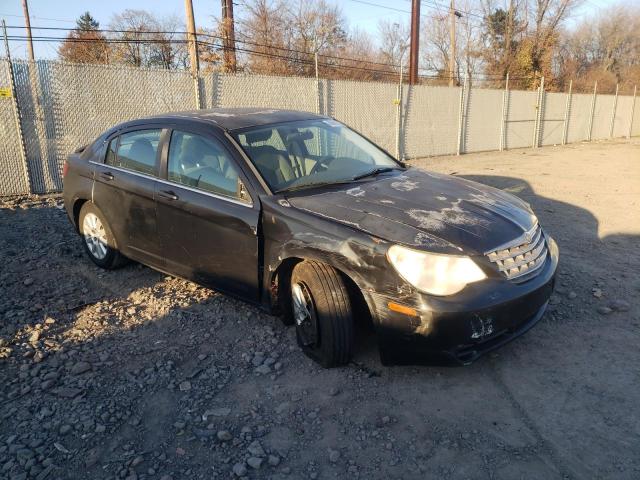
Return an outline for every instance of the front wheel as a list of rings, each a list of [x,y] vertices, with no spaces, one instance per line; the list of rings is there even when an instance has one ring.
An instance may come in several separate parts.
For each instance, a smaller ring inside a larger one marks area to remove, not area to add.
[[[92,261],[97,265],[106,269],[112,269],[120,267],[127,262],[126,257],[122,256],[116,247],[115,240],[103,214],[92,202],[86,202],[82,207],[80,211],[78,224],[80,233],[83,239],[83,245],[86,252]]]
[[[346,364],[351,358],[353,349],[354,331],[351,302],[344,282],[339,273],[333,267],[317,262],[305,261],[295,265],[291,278],[291,311],[295,324],[298,343],[306,355],[327,368]]]

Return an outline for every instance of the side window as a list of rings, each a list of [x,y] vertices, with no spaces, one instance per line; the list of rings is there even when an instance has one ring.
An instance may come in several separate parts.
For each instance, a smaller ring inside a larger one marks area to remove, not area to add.
[[[109,145],[106,158],[105,163],[137,172],[149,175],[156,175],[156,158],[161,132],[160,128],[151,130],[140,130],[122,134],[115,154],[113,153],[116,143],[116,138],[112,139]]]
[[[174,130],[171,136],[168,161],[168,180],[208,192],[231,197],[243,199],[243,194],[238,187],[239,183],[237,170],[223,147],[215,140],[191,133]]]

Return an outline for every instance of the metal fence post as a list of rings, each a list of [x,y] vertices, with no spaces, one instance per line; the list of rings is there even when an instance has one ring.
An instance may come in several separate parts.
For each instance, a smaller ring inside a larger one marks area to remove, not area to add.
[[[538,89],[538,93],[536,105],[536,115],[534,123],[534,128],[532,146],[534,148],[538,148],[539,146],[540,129],[541,125],[542,113],[542,109],[544,93],[544,82],[545,78],[542,75],[540,85]]]
[[[509,73],[506,73],[505,88],[503,92],[502,101],[502,105],[501,120],[500,129],[499,150],[502,151],[505,149],[506,145],[505,132],[506,134],[506,124],[507,106],[509,91]]]
[[[594,85],[594,89],[592,98],[590,116],[589,122],[588,129],[587,141],[591,141],[592,135],[592,129],[594,117],[597,92],[597,80],[596,80]]]
[[[402,132],[403,128],[402,115],[403,93],[403,65],[401,61],[399,76],[399,83],[397,87],[396,99],[393,101],[396,105],[396,134],[395,138],[396,144],[396,158],[401,161],[404,156],[404,151],[402,143]]]
[[[617,105],[618,96],[619,90],[619,85],[617,82],[616,86],[616,90],[613,104],[611,117],[609,137],[613,139],[613,135],[615,120]]]
[[[395,137],[396,149],[396,157],[399,161],[401,158],[401,152],[402,120],[402,108],[403,96],[402,73],[401,69],[400,76],[400,81],[397,87],[396,99],[393,101],[396,105],[396,133]]]
[[[567,95],[565,110],[563,125],[562,145],[565,145],[567,141],[568,128],[568,124],[570,112],[572,96],[572,80],[570,80],[569,89]]]
[[[629,125],[628,138],[631,138],[632,134],[632,130],[635,110],[636,96],[637,87],[638,86],[634,85],[634,90],[632,103],[630,116]]]
[[[321,96],[319,76],[318,63],[318,55],[317,50],[314,53],[315,73],[316,95],[316,114],[320,115],[321,111]]]
[[[464,122],[466,114],[465,110],[466,102],[466,98],[468,95],[467,89],[468,87],[468,76],[466,76],[462,87],[460,87],[459,108],[458,124],[457,141],[457,146],[456,155],[460,155],[462,150],[463,131],[464,127]]]
[[[28,194],[32,193],[32,189],[31,184],[27,160],[25,140],[22,125],[22,119],[20,107],[18,100],[15,79],[7,35],[5,20],[3,18],[2,23],[5,47],[10,80],[10,89],[14,113],[14,118],[18,134],[20,146],[20,150],[22,159],[23,174],[26,188]]]
[[[198,71],[193,77],[195,93],[196,109],[199,109],[198,110],[202,108],[200,80],[200,75]]]

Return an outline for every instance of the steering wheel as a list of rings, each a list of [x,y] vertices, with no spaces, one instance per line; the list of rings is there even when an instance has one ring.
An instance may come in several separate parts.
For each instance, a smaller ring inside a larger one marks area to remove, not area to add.
[[[320,160],[316,161],[315,165],[312,167],[309,173],[311,175],[322,171],[326,171],[331,163],[339,157],[327,156],[323,158],[322,157],[322,161]]]

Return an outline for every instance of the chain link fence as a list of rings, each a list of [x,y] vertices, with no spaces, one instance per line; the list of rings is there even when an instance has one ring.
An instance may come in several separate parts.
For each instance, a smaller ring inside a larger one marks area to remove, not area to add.
[[[640,134],[640,111],[635,96],[549,93],[543,92],[418,85],[412,86],[390,83],[214,73],[202,72],[196,80],[188,72],[109,65],[71,64],[46,60],[35,62],[0,59],[0,196],[54,192],[62,189],[61,171],[65,157],[78,147],[87,144],[112,125],[131,119],[172,111],[227,107],[260,107],[302,110],[331,116],[351,126],[393,154],[409,159],[428,156],[559,144]]]

